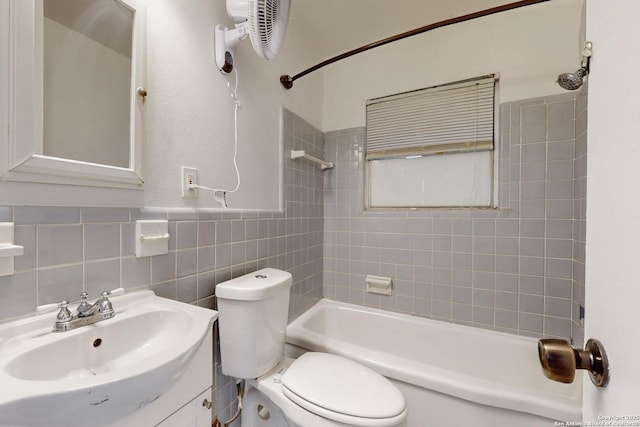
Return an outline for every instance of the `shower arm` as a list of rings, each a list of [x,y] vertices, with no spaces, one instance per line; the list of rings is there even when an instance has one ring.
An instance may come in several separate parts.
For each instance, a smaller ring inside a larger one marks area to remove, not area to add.
[[[323,67],[371,49],[379,47],[402,39],[417,35],[435,29],[479,18],[486,16],[519,8],[548,1],[551,0],[522,0],[516,2],[510,3],[495,7],[441,21],[398,34],[349,51],[326,60],[297,74],[292,77],[289,75],[280,75],[280,81],[283,87],[287,89],[292,89],[294,81]]]

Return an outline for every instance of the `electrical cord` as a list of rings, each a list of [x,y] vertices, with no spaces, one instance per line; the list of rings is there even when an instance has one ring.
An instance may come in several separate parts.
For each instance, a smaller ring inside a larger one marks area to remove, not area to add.
[[[234,193],[238,191],[241,181],[237,160],[238,146],[238,113],[240,106],[237,96],[237,91],[239,79],[237,70],[234,66],[235,82],[233,89],[229,81],[227,81],[227,85],[229,89],[231,97],[234,102],[234,149],[233,162],[236,174],[237,183],[234,189],[230,190],[212,188],[195,184],[189,184],[189,189],[199,189],[211,191],[214,193],[214,198],[222,207],[226,208],[228,207],[226,199],[227,193]]]

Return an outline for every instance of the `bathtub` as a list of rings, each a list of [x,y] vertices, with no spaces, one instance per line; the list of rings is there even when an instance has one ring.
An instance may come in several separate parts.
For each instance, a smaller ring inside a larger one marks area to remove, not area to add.
[[[408,406],[408,427],[447,426],[489,426],[550,427],[554,421],[581,421],[582,374],[571,384],[563,384],[551,381],[543,375],[538,359],[536,339],[458,325],[323,299],[288,325],[286,333],[287,344],[286,349],[287,356],[296,357],[306,351],[321,351],[336,354],[361,362],[390,379],[403,392]]]

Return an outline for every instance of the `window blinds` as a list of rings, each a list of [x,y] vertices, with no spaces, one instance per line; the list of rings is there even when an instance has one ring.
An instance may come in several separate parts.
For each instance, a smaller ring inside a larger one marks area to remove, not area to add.
[[[369,100],[366,107],[366,160],[417,155],[425,155],[452,152],[477,151],[493,150],[494,144],[495,75],[491,75],[480,78]]]

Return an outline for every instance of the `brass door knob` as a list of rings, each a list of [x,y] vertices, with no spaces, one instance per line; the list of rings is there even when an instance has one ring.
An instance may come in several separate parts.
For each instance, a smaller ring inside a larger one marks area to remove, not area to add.
[[[586,344],[584,350],[579,349],[575,349],[566,341],[558,339],[541,339],[538,343],[538,349],[539,357],[545,376],[552,380],[564,383],[572,383],[575,377],[576,369],[584,369],[589,371],[591,380],[596,386],[601,387],[606,386],[609,380],[608,367],[608,360],[602,344],[597,340],[593,339],[589,339]]]

